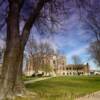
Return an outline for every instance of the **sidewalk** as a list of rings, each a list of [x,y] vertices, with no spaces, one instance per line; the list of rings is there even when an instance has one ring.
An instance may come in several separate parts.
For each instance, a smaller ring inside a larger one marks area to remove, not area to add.
[[[87,95],[83,97],[81,97],[75,100],[100,100],[100,91],[96,92],[95,92],[89,95]]]
[[[45,78],[42,77],[40,78],[39,78],[32,80],[26,81],[23,83],[27,84],[32,83],[39,81],[49,79],[54,77],[43,77]]]

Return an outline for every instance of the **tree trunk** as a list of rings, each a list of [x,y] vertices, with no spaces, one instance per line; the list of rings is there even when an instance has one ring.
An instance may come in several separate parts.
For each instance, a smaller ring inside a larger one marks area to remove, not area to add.
[[[2,71],[1,87],[0,88],[0,99],[2,100],[2,99],[7,97],[8,98],[13,97],[11,96],[16,95],[16,93],[22,93],[23,89],[22,80],[21,82],[22,71],[22,67],[23,55],[23,51],[20,40],[18,39],[14,40],[14,39],[11,41],[9,41],[6,49],[4,57],[4,61]]]
[[[0,100],[2,100],[7,97],[11,97],[17,93],[22,93],[23,89],[23,84],[21,80],[22,72],[22,66],[23,56],[24,48],[28,39],[30,32],[31,29],[33,24],[39,15],[41,10],[46,2],[45,0],[39,0],[38,4],[37,5],[36,9],[34,9],[34,11],[29,17],[25,24],[25,25],[21,34],[20,33],[20,15],[21,9],[24,3],[22,3],[26,0],[8,0],[9,10],[7,16],[7,33],[6,48],[4,56],[4,59],[2,71],[2,76],[0,82]]]
[[[9,9],[7,19],[7,33],[6,48],[4,56],[4,60],[2,70],[2,74],[0,82],[1,83],[0,86],[0,98],[1,100],[7,98],[5,97],[9,98],[14,96],[12,95],[16,95],[16,93],[22,93],[23,89],[22,87],[23,87],[21,80],[22,72],[22,68],[23,54],[25,45],[22,42],[21,35],[20,37],[19,30],[19,24],[20,8],[20,3],[19,1],[21,0],[9,0]]]

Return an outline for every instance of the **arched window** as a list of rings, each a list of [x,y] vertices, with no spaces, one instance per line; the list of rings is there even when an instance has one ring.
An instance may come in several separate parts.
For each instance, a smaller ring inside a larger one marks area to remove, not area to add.
[[[64,75],[65,75],[64,71],[63,74]]]

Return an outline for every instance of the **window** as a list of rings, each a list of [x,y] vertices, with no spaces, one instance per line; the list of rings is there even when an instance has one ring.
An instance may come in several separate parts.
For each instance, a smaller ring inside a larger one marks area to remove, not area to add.
[[[64,75],[65,75],[64,71],[63,74]]]
[[[56,63],[54,59],[53,62],[54,65]]]
[[[68,68],[65,69],[68,70]]]

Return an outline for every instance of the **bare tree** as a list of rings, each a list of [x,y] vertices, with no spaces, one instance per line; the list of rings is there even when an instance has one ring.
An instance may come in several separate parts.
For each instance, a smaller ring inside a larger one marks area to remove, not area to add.
[[[99,53],[100,49],[100,16],[99,18],[100,14],[100,2],[97,0],[93,1],[95,0],[76,0],[77,2],[76,1],[77,7],[80,9],[78,9],[80,13],[82,21],[83,21],[85,28],[85,30],[88,30],[90,34],[88,34],[86,33],[87,36],[91,36],[91,40],[88,40],[91,42],[92,40],[92,43],[90,43],[89,51],[91,52],[89,52],[91,56],[91,58],[92,58],[97,62],[95,63],[100,63],[99,59],[100,59],[99,57],[100,53],[99,55],[100,51]],[[81,15],[84,13],[84,16]]]
[[[72,56],[73,63],[76,64],[74,65],[81,64],[82,63],[81,58],[77,55],[76,55]]]
[[[98,16],[100,15],[100,11],[99,13],[100,9],[100,3],[98,6],[94,7],[92,6],[94,5],[90,5],[90,9],[92,10],[86,12],[89,13],[87,15],[85,19],[84,19],[86,23],[88,30],[91,30],[91,33],[94,33],[92,34],[91,35],[93,39],[91,40],[95,42],[91,42],[89,48],[89,52],[91,56],[92,59],[94,59],[95,63],[100,65],[100,20]]]
[[[96,64],[98,64],[100,67],[100,41],[95,41],[97,42],[92,42],[89,48],[89,53],[91,54],[91,58],[93,58]]]
[[[39,58],[43,58],[41,60],[42,63],[40,65],[40,69],[47,73],[48,72],[52,71],[52,65],[51,67],[50,62],[47,61],[50,61],[50,56],[54,54],[55,54],[55,52],[51,45],[47,42],[43,42],[45,43],[40,43],[40,53],[41,57]],[[44,60],[44,61],[43,62],[43,60]]]
[[[72,58],[74,64],[78,66],[75,67],[79,67],[79,64],[82,64],[81,58],[77,55],[73,55]],[[78,68],[76,68],[77,70],[77,75],[79,73],[78,70]]]
[[[95,0],[87,0],[89,1],[85,0],[76,0],[76,7],[78,7],[79,12],[81,16],[80,16],[82,21],[84,22],[87,29],[90,30],[91,30],[91,35],[93,35],[93,37],[95,37],[97,41],[100,40],[100,17],[99,19],[100,11],[100,2],[98,2],[98,0],[93,1]],[[81,15],[84,13],[84,16]],[[92,34],[93,32],[95,34]]]
[[[48,60],[48,57],[52,54],[54,54],[54,51],[50,44],[46,41],[47,42],[39,41],[41,42],[37,41],[40,43],[36,43],[38,42],[34,39],[35,38],[31,36],[27,44],[26,48],[29,55],[29,60],[31,60],[31,65],[33,68],[33,69],[35,72],[36,73],[39,71],[37,70],[42,70],[48,72],[46,71],[50,71],[51,68],[50,67],[47,60]],[[43,62],[44,60],[45,58],[45,63]],[[29,67],[31,66],[26,66]]]
[[[62,15],[66,15],[67,11],[68,8],[69,10],[69,5],[67,9],[67,6],[70,1],[71,0],[1,0],[0,3],[0,28],[3,32],[0,33],[7,33],[6,36],[6,50],[5,50],[3,66],[2,71],[2,77],[0,81],[0,99],[3,99],[9,96],[10,94],[10,98],[12,96],[11,94],[23,93],[25,89],[24,89],[22,80],[21,82],[22,70],[22,66],[24,49],[29,37],[31,29],[35,26],[41,34],[45,33],[51,32],[56,29],[58,29],[54,27],[57,27],[58,23],[62,21],[62,20],[66,17]],[[85,0],[74,0],[77,1],[87,1]],[[21,26],[21,25],[23,21],[25,25]]]
[[[12,95],[25,93],[24,92],[24,85],[22,84],[23,82],[21,81],[22,71],[23,52],[26,44],[29,37],[30,33],[31,30],[34,25],[38,27],[39,30],[43,30],[41,32],[45,30],[46,33],[47,29],[53,29],[54,26],[53,26],[57,21],[58,20],[63,19],[63,15],[62,17],[61,15],[66,13],[66,6],[67,2],[66,0],[60,1],[62,0],[4,0],[0,1],[0,7],[6,7],[6,9],[4,12],[1,8],[0,11],[2,11],[2,15],[0,12],[0,21],[1,19],[0,26],[2,27],[6,25],[6,27],[5,29],[7,34],[6,37],[6,50],[5,50],[3,66],[2,71],[2,77],[0,81],[0,98],[1,100],[7,97],[12,97]],[[22,21],[24,21],[24,27],[20,26]],[[1,17],[2,16],[4,17]]]
[[[97,3],[97,1],[93,2],[88,3],[88,5],[86,5],[85,9],[87,13],[87,14],[84,19],[85,22],[87,26],[87,29],[91,31],[90,32],[94,34],[91,34],[92,38],[93,38],[92,41],[95,41],[91,43],[89,49],[90,52],[89,52],[91,56],[91,58],[93,58],[94,59],[96,63],[100,65],[100,18],[97,16],[100,16],[100,3]],[[96,2],[96,6],[94,5]],[[87,9],[88,8],[90,9]]]

